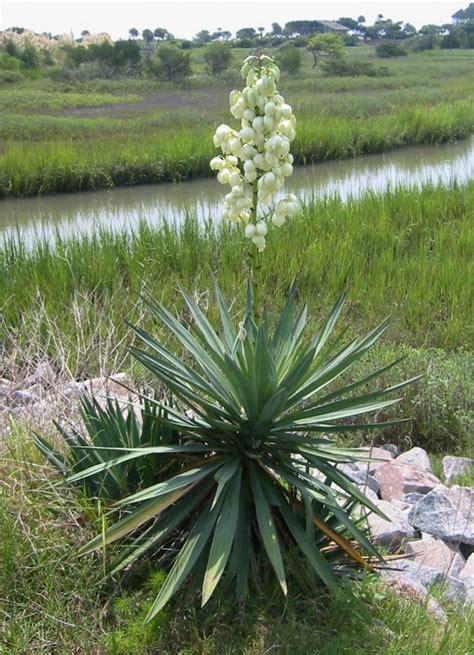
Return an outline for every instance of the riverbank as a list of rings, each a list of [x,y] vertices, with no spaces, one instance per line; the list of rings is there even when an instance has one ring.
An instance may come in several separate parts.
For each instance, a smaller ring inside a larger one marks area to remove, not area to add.
[[[237,71],[232,70],[229,80],[214,83],[212,88],[199,88],[199,78],[187,89],[153,89],[152,81],[130,80],[126,83],[116,80],[55,85],[45,80],[14,90],[17,108],[13,108],[7,90],[0,91],[0,106],[4,112],[0,129],[0,197],[18,197],[188,179],[212,175],[208,161],[216,153],[210,136],[218,123],[228,122],[227,91],[237,81]],[[298,116],[298,135],[292,150],[298,163],[327,161],[383,152],[410,145],[445,143],[466,137],[474,131],[474,108],[470,99],[474,90],[474,82],[468,73],[474,62],[472,50],[459,53],[440,51],[414,54],[400,60],[383,62],[390,74],[386,77],[326,78],[312,70],[310,54],[306,52],[302,72],[282,85],[282,90]],[[365,62],[374,60],[373,50],[355,48],[348,56],[351,60]],[[98,106],[97,101],[107,93],[118,93],[113,103]]]

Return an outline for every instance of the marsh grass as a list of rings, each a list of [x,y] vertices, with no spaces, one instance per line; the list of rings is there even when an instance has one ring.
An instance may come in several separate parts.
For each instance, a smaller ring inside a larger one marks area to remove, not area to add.
[[[27,82],[18,88],[0,91],[0,106],[5,114],[0,125],[0,197],[14,197],[184,179],[212,175],[207,161],[215,154],[211,137],[216,124],[229,121],[227,91],[239,85],[238,64],[248,52],[235,49],[232,69],[225,78],[214,80],[205,75],[201,51],[193,51],[195,74],[184,89],[143,79],[111,80],[55,84],[50,80]],[[471,52],[456,53],[442,51],[434,53],[411,55],[404,61],[387,61],[390,77],[325,78],[311,69],[311,57],[306,51],[301,76],[282,80],[282,92],[295,109],[298,120],[298,135],[294,147],[297,163],[347,158],[411,145],[441,143],[467,137],[474,129],[474,109],[471,98],[474,91],[474,78],[469,74],[474,60]],[[373,61],[373,48],[349,48],[348,57],[355,60]],[[132,111],[127,103],[141,98]]]
[[[392,341],[414,346],[456,348],[468,345],[470,337],[472,289],[465,283],[472,275],[472,260],[474,184],[461,188],[425,188],[420,191],[399,190],[379,196],[368,193],[362,198],[344,203],[337,199],[327,199],[304,207],[298,217],[274,235],[260,261],[259,283],[272,313],[281,309],[290,279],[297,276],[301,296],[309,301],[310,314],[316,319],[344,288],[348,287],[350,300],[347,315],[353,327],[364,328],[393,313]],[[29,250],[13,237],[6,239],[0,251],[0,302],[3,324],[0,329],[12,331],[21,339],[29,340],[29,327],[40,303],[44,313],[64,335],[70,337],[78,331],[76,317],[79,312],[83,335],[95,334],[105,312],[117,329],[117,338],[123,333],[125,316],[134,321],[134,306],[144,288],[171,307],[176,306],[175,288],[180,284],[202,296],[203,303],[207,302],[213,271],[229,299],[241,300],[246,276],[242,255],[245,245],[241,231],[226,223],[201,225],[190,215],[182,225],[149,226],[144,222],[130,232],[116,234],[103,230],[91,236],[58,237],[55,244],[40,240]],[[71,360],[77,356],[71,348]]]
[[[49,193],[179,180],[212,175],[208,162],[215,153],[208,126],[201,126],[191,129],[184,127],[170,135],[169,128],[157,128],[153,133],[133,138],[116,135],[89,141],[86,148],[82,141],[67,140],[56,142],[37,143],[33,149],[29,143],[8,142],[0,156],[0,197],[39,195]],[[465,137],[471,133],[474,123],[474,114],[471,102],[462,101],[449,105],[443,105],[428,109],[405,109],[390,115],[355,119],[349,122],[343,117],[325,117],[324,122],[303,118],[299,121],[298,132],[292,151],[297,163],[303,163],[354,157],[365,154],[381,152],[402,146],[441,143]]]

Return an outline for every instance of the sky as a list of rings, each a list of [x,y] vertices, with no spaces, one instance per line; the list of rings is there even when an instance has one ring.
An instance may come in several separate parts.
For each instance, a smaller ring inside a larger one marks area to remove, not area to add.
[[[389,2],[382,0],[375,2],[356,1],[306,2],[262,2],[222,0],[211,2],[202,2],[193,0],[168,2],[145,0],[132,1],[100,0],[93,2],[72,2],[68,0],[0,0],[0,30],[13,26],[25,27],[39,33],[49,32],[53,34],[72,33],[77,38],[85,28],[92,33],[107,32],[115,39],[128,37],[128,30],[133,27],[138,29],[164,27],[177,37],[191,38],[203,28],[213,32],[219,27],[233,33],[241,27],[263,27],[270,31],[272,21],[283,25],[290,20],[307,19],[336,19],[343,16],[356,18],[362,14],[371,25],[380,12],[384,17],[411,23],[418,28],[427,23],[441,24],[451,22],[451,14],[469,4],[468,0],[441,2],[422,0],[410,2]]]

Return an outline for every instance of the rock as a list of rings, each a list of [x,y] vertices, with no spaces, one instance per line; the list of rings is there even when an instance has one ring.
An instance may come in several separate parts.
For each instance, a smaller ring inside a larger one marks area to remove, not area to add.
[[[360,491],[370,500],[375,504],[377,505],[380,501],[380,500],[375,492],[369,487],[361,486],[357,485]]]
[[[433,475],[426,471],[420,470],[412,465],[400,463],[399,461],[395,460],[384,464],[377,469],[374,476],[380,486],[380,494],[383,500],[388,500],[397,499],[402,500],[405,495],[412,492],[421,493],[426,493],[432,490],[439,484],[439,480]]]
[[[378,506],[383,513],[388,517],[388,521],[372,512],[367,518],[371,535],[375,543],[391,547],[396,548],[405,540],[413,537],[414,533],[402,511],[388,502],[383,500],[378,502]]]
[[[385,584],[387,588],[403,598],[413,601],[421,605],[426,605],[427,611],[435,617],[441,624],[446,624],[448,620],[446,614],[437,601],[433,598],[429,598],[427,589],[415,578],[408,576],[401,578],[388,575],[385,579]]]
[[[424,494],[413,492],[404,495],[402,500],[409,505],[413,505],[417,502],[422,498],[424,497]]]
[[[458,579],[465,585],[466,589],[466,602],[469,604],[474,604],[474,553],[470,555],[463,568],[458,575]]]
[[[387,460],[393,460],[393,456],[391,452],[385,448],[379,447],[371,447],[373,448],[368,450],[367,455],[374,459],[368,463],[369,474],[373,475],[377,469],[384,465]]]
[[[411,560],[424,566],[428,566],[439,571],[444,575],[450,575],[458,578],[459,572],[463,569],[465,562],[460,552],[458,547],[453,544],[447,543],[433,537],[429,537],[422,540],[410,542],[407,544],[405,553],[413,555]]]
[[[9,395],[11,392],[13,388],[13,383],[9,380],[5,378],[0,378],[0,397]]]
[[[11,397],[13,404],[18,406],[23,405],[29,405],[37,402],[40,400],[40,396],[41,390],[38,385],[33,386],[28,389],[23,389],[14,391],[11,393]]]
[[[388,451],[392,456],[394,459],[399,453],[399,449],[397,445],[392,443],[388,443],[386,444],[382,444],[381,447],[384,450]]]
[[[442,461],[443,471],[445,479],[448,484],[454,479],[458,476],[468,471],[474,464],[474,460],[469,458],[449,456],[445,456]]]
[[[410,508],[409,523],[415,528],[438,538],[449,541],[474,545],[474,489],[460,487],[456,485],[449,489],[440,484]]]
[[[378,483],[373,476],[369,474],[368,463],[362,462],[357,462],[355,463],[350,463],[339,465],[338,469],[344,473],[357,485],[362,488],[366,487],[371,490],[376,494],[378,493],[379,489]]]
[[[395,461],[403,464],[407,464],[413,466],[419,470],[426,471],[432,474],[432,469],[430,459],[427,452],[422,448],[418,447],[414,447],[398,456]]]
[[[395,577],[400,579],[413,578],[422,584],[425,588],[429,589],[435,585],[444,586],[444,597],[447,601],[460,604],[464,603],[466,598],[466,588],[463,582],[454,576],[446,576],[441,572],[429,566],[424,566],[414,561],[407,559],[394,561],[393,566],[389,563],[382,572],[382,578]]]

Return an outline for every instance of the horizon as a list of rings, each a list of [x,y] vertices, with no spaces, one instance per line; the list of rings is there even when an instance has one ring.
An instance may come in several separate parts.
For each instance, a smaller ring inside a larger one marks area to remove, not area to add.
[[[2,3],[0,10],[0,31],[17,26],[39,33],[71,34],[77,39],[84,29],[93,34],[106,32],[115,40],[128,37],[130,28],[135,28],[141,33],[144,28],[154,29],[160,27],[169,30],[176,38],[193,39],[198,31],[208,29],[211,33],[219,29],[228,30],[234,35],[237,30],[246,27],[264,27],[266,32],[270,31],[272,23],[277,22],[283,27],[287,22],[297,20],[336,20],[342,17],[358,18],[362,14],[368,24],[373,24],[379,14],[396,21],[413,24],[418,30],[425,24],[442,24],[451,22],[451,16],[468,2],[432,2],[425,0],[414,2],[325,2],[321,3],[299,2],[291,4],[280,2],[262,2],[252,3],[247,0],[238,3],[231,0],[200,2],[193,0],[170,2],[155,2],[144,0],[136,3],[105,0],[98,2],[69,2],[34,0],[12,0]],[[147,18],[135,18],[147,14]],[[245,11],[246,4],[249,10]]]

